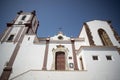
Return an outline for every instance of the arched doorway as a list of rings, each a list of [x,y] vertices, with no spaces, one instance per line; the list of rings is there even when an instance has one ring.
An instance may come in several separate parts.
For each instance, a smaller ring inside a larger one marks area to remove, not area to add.
[[[56,51],[55,60],[55,70],[65,70],[65,53],[61,51],[57,52]]]
[[[102,42],[104,46],[112,46],[113,45],[108,35],[103,29],[99,29],[98,32]]]

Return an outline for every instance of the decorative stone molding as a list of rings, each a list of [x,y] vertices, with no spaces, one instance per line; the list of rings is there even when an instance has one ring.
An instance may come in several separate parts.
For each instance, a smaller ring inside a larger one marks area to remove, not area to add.
[[[91,46],[95,46],[91,32],[87,24],[85,23],[84,22],[86,32],[88,37],[89,42]]]
[[[47,38],[46,41],[46,46],[45,50],[44,61],[43,65],[42,70],[48,70],[46,68],[48,55],[49,42],[49,38]]]
[[[111,25],[112,30],[117,41],[120,43],[120,38],[116,31],[114,30],[112,26]]]
[[[120,56],[120,48],[117,48],[117,49],[119,53]]]
[[[112,26],[111,21],[107,21],[113,32],[116,39],[119,43],[120,45],[120,38],[118,34],[114,29]]]
[[[78,67],[76,55],[74,42],[76,41],[73,39],[71,39],[72,47],[73,56],[74,64],[74,70],[79,70]]]
[[[66,48],[62,45],[57,45],[57,48],[53,48],[52,52],[53,50],[53,60],[51,70],[55,70],[55,60],[56,52],[64,52],[65,54],[65,70],[69,70],[68,58],[67,60],[68,56],[68,52],[69,52],[68,48]]]

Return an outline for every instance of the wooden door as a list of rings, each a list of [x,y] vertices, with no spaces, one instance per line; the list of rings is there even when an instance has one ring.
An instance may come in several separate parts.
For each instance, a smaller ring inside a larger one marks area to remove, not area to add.
[[[56,52],[56,56],[55,59],[56,57],[55,62],[55,69],[58,70],[65,70],[65,53],[63,52]]]

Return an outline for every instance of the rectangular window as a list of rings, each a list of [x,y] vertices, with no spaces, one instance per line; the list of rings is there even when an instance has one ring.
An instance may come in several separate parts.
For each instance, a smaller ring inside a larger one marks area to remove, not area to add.
[[[98,56],[92,56],[93,60],[98,60]]]
[[[107,60],[112,60],[112,56],[108,55],[106,57]]]
[[[80,61],[81,69],[84,70],[84,67],[82,57],[80,57]]]
[[[72,59],[72,57],[69,57],[69,59]]]
[[[8,39],[8,41],[12,41],[14,37],[14,35],[10,35]]]

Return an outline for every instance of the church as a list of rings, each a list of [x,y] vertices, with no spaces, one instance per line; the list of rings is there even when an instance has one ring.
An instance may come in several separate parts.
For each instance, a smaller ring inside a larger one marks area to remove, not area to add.
[[[51,37],[38,37],[36,33],[39,25],[39,22],[36,16],[36,11],[28,12],[19,11],[17,14],[16,18],[11,21],[11,22],[7,23],[7,27],[5,31],[3,33],[0,38],[0,80],[120,80],[120,38],[119,36],[113,28],[111,22],[111,21],[94,20],[86,22],[83,25],[78,37],[70,37],[65,35],[60,31],[56,34]]]

